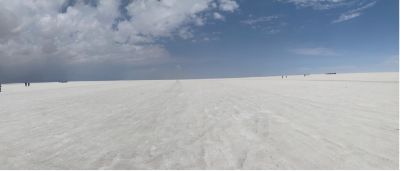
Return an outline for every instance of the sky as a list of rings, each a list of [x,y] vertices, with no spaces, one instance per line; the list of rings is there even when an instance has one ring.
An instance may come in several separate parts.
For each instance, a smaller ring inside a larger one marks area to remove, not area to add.
[[[0,82],[6,82],[80,80],[160,79],[218,78],[304,74],[313,74],[331,72],[343,73],[354,72],[399,72],[399,5],[397,0],[12,0],[0,0]]]

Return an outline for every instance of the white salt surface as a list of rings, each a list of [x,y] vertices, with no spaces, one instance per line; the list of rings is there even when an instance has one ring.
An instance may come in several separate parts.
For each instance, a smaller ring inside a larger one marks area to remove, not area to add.
[[[0,94],[0,169],[399,169],[399,91],[398,73],[368,73],[361,74],[311,75],[306,77],[300,76],[288,76],[287,80],[280,77],[260,77],[229,79],[138,81],[79,82],[59,83],[32,83],[30,88],[20,84],[11,84],[3,85],[3,90]]]

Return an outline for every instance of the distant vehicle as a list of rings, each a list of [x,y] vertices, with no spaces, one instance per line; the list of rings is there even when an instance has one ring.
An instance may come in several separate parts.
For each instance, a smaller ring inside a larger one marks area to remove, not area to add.
[[[328,75],[337,74],[335,73],[325,73]]]

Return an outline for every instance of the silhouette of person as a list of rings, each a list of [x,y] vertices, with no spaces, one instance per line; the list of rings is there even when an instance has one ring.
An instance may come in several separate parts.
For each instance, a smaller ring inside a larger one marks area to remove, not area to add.
[[[1,91],[2,86],[0,82],[0,93]]]
[[[27,83],[29,88],[30,85],[30,82]]]
[[[27,82],[24,82],[24,85],[27,86]]]

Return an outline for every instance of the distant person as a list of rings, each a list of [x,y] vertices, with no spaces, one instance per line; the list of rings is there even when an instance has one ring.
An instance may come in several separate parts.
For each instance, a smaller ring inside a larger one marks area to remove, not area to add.
[[[287,75],[284,77],[287,78]]]
[[[1,88],[2,86],[0,82],[0,84],[0,91],[1,93]]]
[[[29,88],[30,85],[30,82],[27,83]]]
[[[25,88],[27,86],[27,82],[24,82]]]
[[[282,79],[284,78],[283,74],[282,77],[281,75]]]

